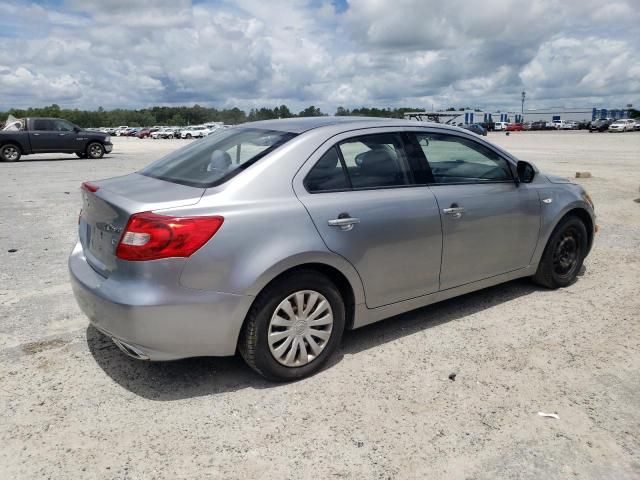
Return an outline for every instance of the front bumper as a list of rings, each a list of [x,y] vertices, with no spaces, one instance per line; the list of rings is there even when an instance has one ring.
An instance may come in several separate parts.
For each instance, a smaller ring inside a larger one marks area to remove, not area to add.
[[[105,143],[104,146],[105,151],[107,154],[112,152],[113,146],[113,144],[111,143]]]
[[[246,314],[254,297],[207,291],[194,290],[176,286],[170,290],[155,283],[153,278],[142,277],[133,279],[118,278],[117,272],[106,278],[97,273],[87,262],[82,247],[78,242],[69,259],[69,266],[72,288],[79,306],[96,328],[113,339],[121,349],[126,350],[122,344],[136,351],[138,358],[153,360],[170,360],[198,356],[226,356],[235,354],[238,337]]]

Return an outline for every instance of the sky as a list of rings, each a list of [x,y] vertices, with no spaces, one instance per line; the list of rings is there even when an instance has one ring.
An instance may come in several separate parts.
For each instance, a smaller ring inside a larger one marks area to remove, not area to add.
[[[526,91],[526,109],[557,106],[621,108],[628,104],[640,105],[640,0],[445,0],[227,0],[205,1],[175,0],[55,0],[39,2],[4,0],[0,3],[0,110],[58,103],[61,107],[87,109],[139,108],[155,105],[203,105],[221,108],[271,108],[285,103],[295,112],[312,104],[331,114],[338,107],[415,107],[443,109],[451,106],[494,109],[520,108],[521,91]]]

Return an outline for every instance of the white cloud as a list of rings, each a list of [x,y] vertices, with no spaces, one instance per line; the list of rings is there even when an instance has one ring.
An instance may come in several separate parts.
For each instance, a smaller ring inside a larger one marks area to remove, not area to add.
[[[351,0],[340,8],[333,1],[231,0],[192,4],[189,0],[127,1],[71,0],[59,8],[13,0],[0,4],[0,108],[21,107],[54,102],[65,106],[87,108],[139,107],[148,105],[196,103],[245,108],[288,104],[294,112],[312,103],[331,113],[338,106],[473,106],[507,108],[518,104],[520,91],[527,90],[528,105],[583,105],[598,102],[609,107],[640,102],[640,12],[632,0],[563,0],[531,0],[527,1],[487,0],[475,5],[463,0]]]

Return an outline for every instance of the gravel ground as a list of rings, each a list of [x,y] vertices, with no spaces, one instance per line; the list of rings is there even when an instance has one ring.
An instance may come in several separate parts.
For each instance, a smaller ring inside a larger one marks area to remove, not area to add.
[[[185,142],[115,138],[114,153],[96,162],[63,155],[31,156],[16,164],[0,164],[0,402],[0,469],[2,478],[279,478],[618,479],[640,479],[640,202],[640,133],[590,134],[583,132],[515,132],[510,135],[492,134],[490,139],[548,172],[573,177],[576,171],[591,171],[593,178],[579,180],[593,196],[601,230],[580,280],[568,289],[547,292],[522,279],[438,304],[346,334],[339,353],[329,367],[311,378],[291,384],[269,384],[245,367],[240,358],[200,358],[168,363],[146,363],[128,359],[91,327],[76,306],[67,278],[66,259],[75,240],[81,181],[129,173]],[[560,419],[539,417],[538,411],[557,413]]]

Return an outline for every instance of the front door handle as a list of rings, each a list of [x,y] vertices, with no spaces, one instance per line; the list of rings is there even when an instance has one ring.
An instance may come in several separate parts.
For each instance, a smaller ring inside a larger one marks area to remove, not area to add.
[[[335,219],[328,220],[328,226],[335,226],[340,227],[342,231],[348,231],[353,229],[354,225],[360,223],[360,218],[346,217],[339,216],[339,218]]]
[[[36,136],[40,136],[40,134],[38,133],[33,133],[32,135]]]
[[[63,133],[59,133],[59,136],[64,136],[67,134]]]

